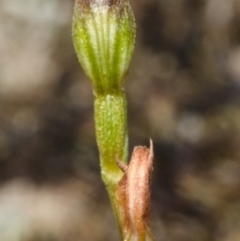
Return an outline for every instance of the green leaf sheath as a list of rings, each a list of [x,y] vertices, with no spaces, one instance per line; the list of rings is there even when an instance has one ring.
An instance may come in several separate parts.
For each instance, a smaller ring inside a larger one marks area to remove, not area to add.
[[[95,121],[97,140],[100,154],[101,166],[101,170],[102,178],[105,184],[109,194],[111,202],[118,225],[119,230],[122,235],[122,225],[120,221],[119,214],[119,205],[116,200],[115,193],[115,189],[117,184],[123,175],[122,171],[119,168],[116,163],[116,157],[126,162],[127,158],[127,141],[126,110],[126,101],[124,93],[120,91],[120,93],[112,95],[108,95],[97,96],[95,100],[94,106],[95,112]]]
[[[116,156],[121,160],[126,161],[126,153],[127,137],[126,114],[126,101],[124,93],[120,91],[120,93],[112,95],[105,95],[97,96],[95,100],[95,116],[96,132],[100,154],[101,164],[101,170],[103,179],[106,185],[115,186],[118,182],[122,176],[122,172],[119,168],[116,163]]]

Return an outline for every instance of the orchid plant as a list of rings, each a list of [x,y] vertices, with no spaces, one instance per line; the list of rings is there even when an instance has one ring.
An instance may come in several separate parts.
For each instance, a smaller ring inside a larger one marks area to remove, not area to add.
[[[74,46],[80,63],[86,74],[92,82],[94,97],[94,111],[96,134],[100,157],[101,171],[102,178],[108,191],[121,236],[123,241],[148,241],[153,240],[149,227],[149,205],[150,193],[149,188],[151,177],[153,162],[153,144],[150,140],[150,149],[141,146],[135,147],[129,165],[127,165],[128,148],[127,125],[127,114],[126,99],[124,89],[124,80],[128,71],[135,43],[136,28],[134,16],[128,0],[76,0],[75,3],[72,29]]]

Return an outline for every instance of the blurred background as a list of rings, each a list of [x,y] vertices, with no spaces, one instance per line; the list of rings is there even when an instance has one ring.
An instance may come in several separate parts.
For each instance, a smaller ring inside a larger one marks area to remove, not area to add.
[[[126,87],[128,103],[128,121],[130,154],[134,145],[148,145],[150,136],[154,142],[155,152],[154,175],[152,185],[152,207],[151,226],[157,241],[240,241],[240,23],[240,0],[131,0],[137,23],[137,41],[130,72],[126,81]],[[0,241],[109,241],[118,240],[118,234],[105,188],[101,181],[98,154],[95,137],[93,117],[93,97],[90,83],[83,72],[77,60],[73,47],[71,36],[71,22],[74,0],[0,0]]]

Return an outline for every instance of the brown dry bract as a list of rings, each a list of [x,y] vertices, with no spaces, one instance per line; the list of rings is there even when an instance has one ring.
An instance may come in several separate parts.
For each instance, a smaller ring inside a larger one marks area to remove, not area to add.
[[[116,191],[116,195],[117,201],[120,206],[120,215],[122,219],[124,236],[127,235],[127,238],[130,238],[134,231],[137,236],[142,236],[147,235],[151,236],[149,229],[149,223],[150,201],[150,183],[152,174],[153,166],[153,145],[151,140],[150,142],[150,149],[140,146],[135,147],[132,155],[131,160],[128,166],[121,162],[117,161],[120,169],[125,173],[123,177],[118,184]]]

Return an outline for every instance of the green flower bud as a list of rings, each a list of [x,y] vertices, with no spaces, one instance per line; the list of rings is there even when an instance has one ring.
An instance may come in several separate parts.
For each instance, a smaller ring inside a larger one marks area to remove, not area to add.
[[[128,0],[76,0],[74,9],[73,26],[73,41],[78,58],[85,72],[92,82],[95,94],[107,94],[121,91],[122,89],[124,79],[128,70],[135,42],[135,23],[133,14]]]

